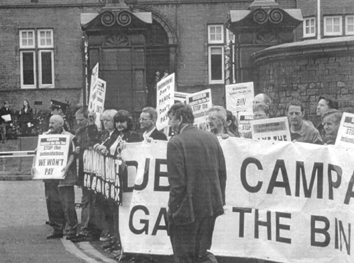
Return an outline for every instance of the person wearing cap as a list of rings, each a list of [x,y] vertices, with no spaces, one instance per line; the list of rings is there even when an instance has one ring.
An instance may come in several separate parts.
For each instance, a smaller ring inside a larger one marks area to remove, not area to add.
[[[167,138],[165,134],[157,130],[156,125],[157,116],[157,112],[154,108],[150,107],[145,107],[147,108],[143,108],[142,113],[141,111],[139,122],[140,120],[140,127],[144,130],[143,137],[145,141],[158,140],[167,140]]]
[[[66,111],[69,105],[66,103],[61,102],[56,100],[51,100],[51,115],[58,115],[62,116],[64,120],[64,124],[63,128],[67,131],[71,131],[71,128],[67,120],[66,119]]]
[[[319,123],[316,128],[320,133],[323,138],[325,136],[325,132],[323,122],[323,114],[329,110],[331,109],[335,109],[338,110],[338,102],[336,101],[332,98],[328,96],[323,96],[323,95],[319,97],[316,109],[316,114],[321,117],[321,121]]]

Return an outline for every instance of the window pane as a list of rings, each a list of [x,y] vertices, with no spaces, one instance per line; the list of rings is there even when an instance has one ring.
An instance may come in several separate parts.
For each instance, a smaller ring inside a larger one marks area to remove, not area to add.
[[[53,84],[52,75],[52,57],[51,52],[41,52],[41,70],[42,70],[41,74],[42,78],[41,80],[41,84]]]
[[[22,63],[23,67],[23,73],[22,71],[23,77],[23,84],[26,85],[34,85],[34,54],[32,53],[26,53],[24,52],[22,57],[23,59]]]
[[[222,80],[222,53],[221,48],[212,48],[211,51],[211,80]]]

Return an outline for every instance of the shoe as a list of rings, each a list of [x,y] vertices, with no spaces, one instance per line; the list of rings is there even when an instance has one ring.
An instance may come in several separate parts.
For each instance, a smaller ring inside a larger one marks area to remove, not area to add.
[[[58,239],[63,237],[63,235],[64,234],[60,233],[53,232],[53,233],[47,236],[46,239]]]
[[[78,235],[71,239],[71,240],[73,243],[84,242],[94,241],[95,240],[92,236],[88,235],[79,235],[81,234]]]
[[[70,235],[66,235],[66,240],[70,240],[70,241],[76,238],[78,236],[74,234],[68,234]]]
[[[99,240],[104,242],[109,241],[113,238],[112,237],[111,235],[107,233],[108,234],[102,235],[101,236],[99,239]]]

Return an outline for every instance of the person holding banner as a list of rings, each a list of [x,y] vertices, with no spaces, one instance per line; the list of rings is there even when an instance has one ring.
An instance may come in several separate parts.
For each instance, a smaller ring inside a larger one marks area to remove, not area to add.
[[[321,117],[321,121],[319,123],[316,127],[320,133],[321,137],[325,137],[325,132],[323,122],[323,117],[322,115],[326,112],[331,109],[338,109],[338,102],[328,96],[323,96],[323,95],[319,97],[318,103],[316,109],[316,114]]]
[[[341,120],[343,113],[340,111],[333,109],[329,109],[329,110],[322,114],[323,123],[323,127],[325,134],[323,140],[326,145],[334,145],[336,140]]]
[[[82,189],[82,196],[81,201],[82,205],[81,222],[81,229],[79,234],[76,238],[72,240],[74,242],[96,240],[98,240],[101,231],[97,225],[93,221],[94,209],[94,205],[96,201],[96,196],[93,190],[84,187],[84,170],[83,159],[84,151],[92,147],[98,142],[99,133],[97,127],[94,123],[94,113],[89,113],[87,108],[81,108],[76,111],[75,116],[76,121],[79,128],[76,132],[74,140],[75,141],[76,151],[78,162],[78,184]]]
[[[290,125],[291,140],[293,141],[309,143],[318,144],[323,144],[322,139],[318,130],[308,122],[304,120],[304,108],[301,102],[297,100],[292,100],[289,104],[287,108],[288,113],[287,113]]]
[[[167,138],[165,134],[157,130],[156,125],[157,116],[157,112],[154,108],[150,107],[144,107],[140,116],[140,126],[144,131],[143,136],[144,140],[150,142],[152,139],[157,140],[167,140]]]
[[[225,108],[221,106],[214,106],[208,110],[208,116],[210,131],[214,133],[217,137],[225,138],[225,139],[229,137],[229,136],[234,137],[234,134],[230,133],[228,130],[227,121],[226,123],[227,116]]]
[[[62,238],[65,234],[66,239],[70,240],[76,236],[78,220],[75,208],[75,199],[74,186],[76,182],[76,170],[74,150],[72,140],[74,136],[63,129],[64,119],[58,115],[54,115],[50,118],[49,125],[49,131],[45,134],[65,134],[70,135],[71,138],[69,150],[69,155],[67,164],[64,168],[65,179],[61,180],[44,180],[46,202],[47,206],[49,220],[48,224],[52,226],[54,230],[51,234],[47,236],[47,239]]]
[[[176,134],[168,143],[167,148],[167,163],[168,177],[170,188],[168,207],[168,226],[174,257],[176,263],[213,262],[217,262],[215,256],[208,251],[211,247],[213,233],[216,217],[224,213],[223,206],[225,202],[226,170],[225,161],[222,149],[218,140],[214,134],[200,130],[193,125],[194,121],[193,111],[189,105],[179,103],[174,105],[168,110],[169,124]]]

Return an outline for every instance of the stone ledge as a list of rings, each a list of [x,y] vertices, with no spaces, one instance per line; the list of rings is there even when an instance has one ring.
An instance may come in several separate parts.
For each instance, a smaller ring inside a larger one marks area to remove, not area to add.
[[[252,55],[252,58],[257,65],[267,62],[291,57],[292,58],[296,57],[299,58],[312,56],[319,56],[323,55],[337,53],[335,54],[341,53],[345,54],[351,52],[353,55],[354,49],[354,36],[350,36],[344,37],[329,38],[317,40],[309,40],[278,45],[267,48],[261,51],[257,52]]]

